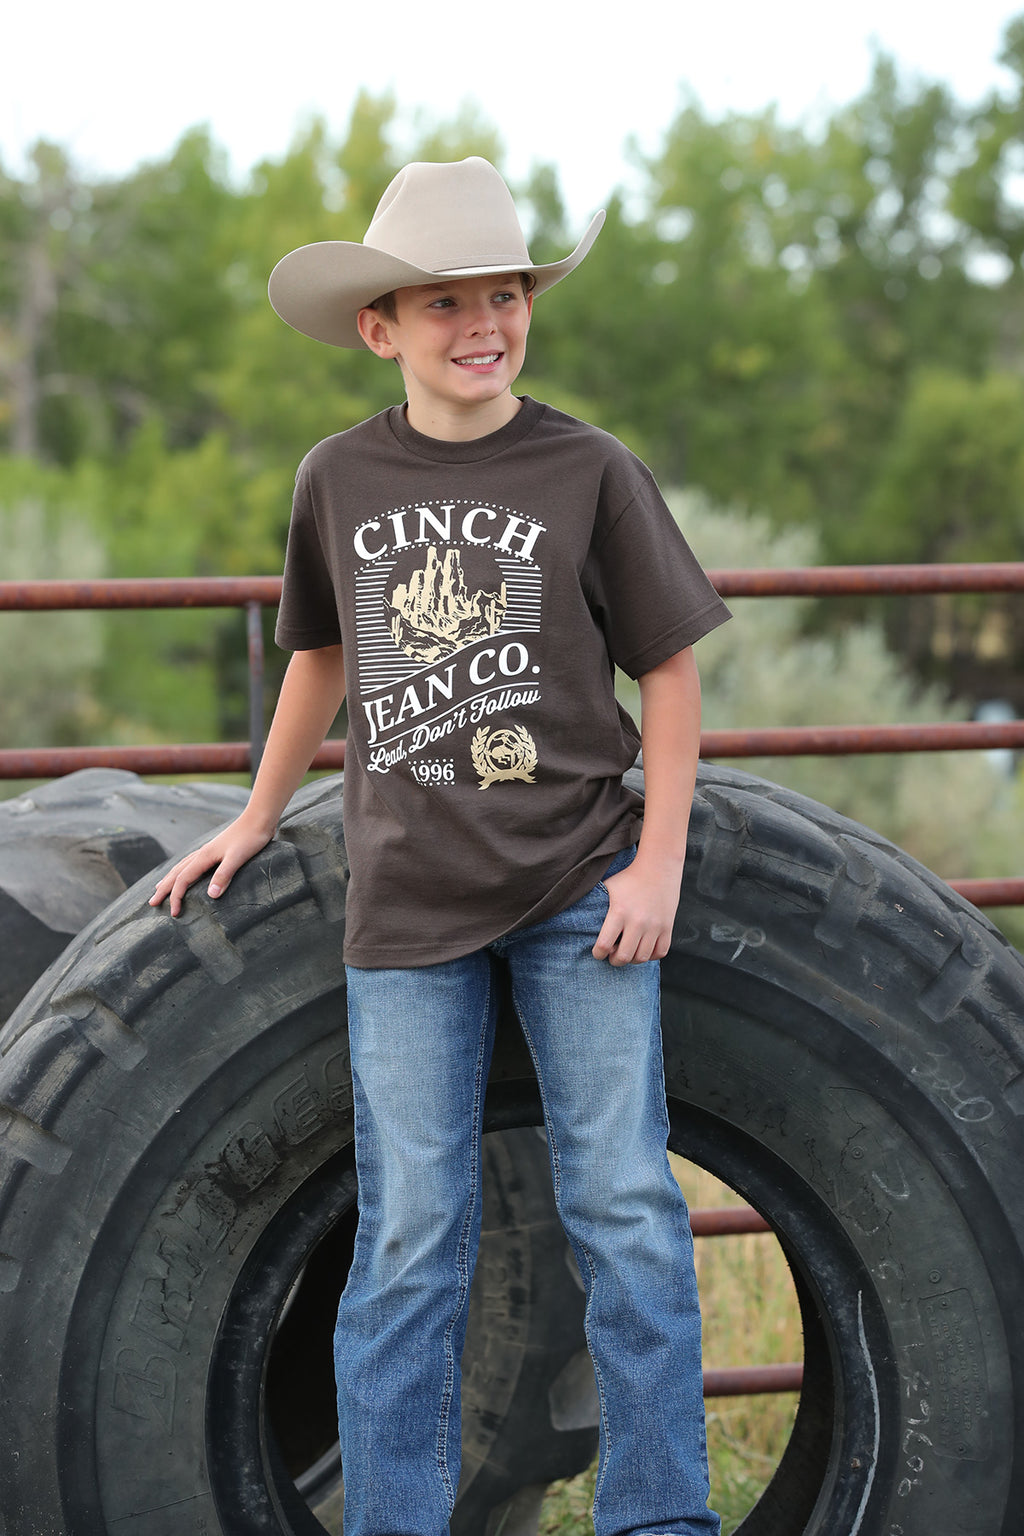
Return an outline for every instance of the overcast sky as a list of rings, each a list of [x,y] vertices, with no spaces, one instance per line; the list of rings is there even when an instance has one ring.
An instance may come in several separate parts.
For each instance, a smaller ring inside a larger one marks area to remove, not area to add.
[[[341,135],[358,89],[395,90],[402,121],[410,126],[419,110],[443,121],[471,98],[503,137],[510,174],[519,176],[538,158],[556,163],[573,218],[580,221],[629,175],[624,145],[630,134],[654,150],[689,88],[711,114],[754,110],[774,102],[788,121],[849,101],[865,89],[876,43],[919,77],[947,81],[962,101],[974,102],[1007,79],[995,61],[1005,26],[1024,6],[988,0],[953,7],[926,0],[654,0],[610,5],[603,0],[498,6],[452,0],[441,6],[406,0],[376,6],[369,0],[292,0],[270,7],[258,1],[181,0],[158,7],[135,0],[54,0],[38,5],[11,2],[2,19],[3,83],[0,89],[0,153],[8,170],[20,169],[23,147],[42,136],[65,145],[84,172],[117,174],[168,151],[186,128],[206,122],[240,175],[263,156],[281,157],[297,127],[317,112]]]

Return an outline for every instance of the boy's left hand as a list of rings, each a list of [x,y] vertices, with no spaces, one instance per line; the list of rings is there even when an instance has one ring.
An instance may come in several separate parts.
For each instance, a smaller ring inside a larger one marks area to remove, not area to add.
[[[680,896],[681,865],[671,859],[651,869],[643,860],[639,852],[631,865],[606,879],[604,883],[609,896],[609,911],[592,951],[596,959],[607,959],[615,966],[663,959],[669,950],[674,919]]]

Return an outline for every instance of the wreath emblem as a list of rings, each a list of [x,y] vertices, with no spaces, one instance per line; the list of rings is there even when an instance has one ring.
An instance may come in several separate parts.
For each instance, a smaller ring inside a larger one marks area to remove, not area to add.
[[[481,782],[479,787],[482,791],[492,784],[500,781],[519,780],[534,784],[533,773],[537,766],[538,756],[534,740],[524,726],[498,728],[489,734],[483,725],[472,738],[471,747],[472,760]]]

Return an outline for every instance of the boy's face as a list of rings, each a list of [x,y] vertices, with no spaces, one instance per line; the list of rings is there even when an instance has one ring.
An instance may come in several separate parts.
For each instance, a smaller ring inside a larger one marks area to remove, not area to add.
[[[408,396],[410,424],[432,435],[481,435],[503,425],[519,408],[510,390],[523,365],[533,297],[525,294],[519,273],[493,277],[473,277],[399,289],[395,292],[396,318],[392,321],[373,309],[360,311],[359,324],[364,341],[379,356],[398,360]]]

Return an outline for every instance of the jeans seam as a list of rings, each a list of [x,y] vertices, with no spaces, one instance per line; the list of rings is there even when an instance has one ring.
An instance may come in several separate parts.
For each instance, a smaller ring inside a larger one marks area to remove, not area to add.
[[[539,1061],[530,1029],[519,1003],[519,999],[513,976],[512,982],[513,1003],[534,1069],[537,1080],[548,1141],[552,1173],[553,1187],[556,1205],[561,1191],[561,1172],[556,1139],[554,1135]]]
[[[470,1236],[481,1175],[479,1143],[483,1089],[483,1061],[486,1050],[491,993],[491,981],[489,976],[485,990],[475,1074],[471,1140],[471,1175],[469,1193],[456,1259],[459,1281],[456,1302],[444,1334],[445,1377],[442,1394],[437,1450],[438,1468],[450,1507],[454,1505],[456,1493],[448,1463],[447,1446],[455,1388],[456,1366],[453,1337],[459,1318],[465,1307],[470,1285],[469,1268]]]
[[[595,1486],[593,1501],[593,1515],[595,1520],[598,1512],[603,1484],[612,1447],[612,1437],[607,1412],[606,1394],[602,1374],[593,1350],[591,1338],[591,1312],[597,1288],[597,1273],[589,1248],[580,1238],[579,1243],[580,1250],[585,1258],[590,1275],[590,1285],[584,1317],[584,1332],[591,1358],[597,1388],[605,1453],[601,1460],[600,1471]]]
[[[589,1247],[580,1237],[578,1243],[579,1251],[585,1260],[590,1279],[584,1316],[584,1332],[595,1376],[605,1448],[600,1474],[595,1489],[593,1508],[596,1514],[612,1441],[607,1412],[606,1394],[602,1375],[592,1349],[590,1321],[597,1285],[597,1273]],[[528,1024],[520,1007],[513,978],[512,986],[513,998],[521,1028],[536,1074],[548,1140],[552,1170],[554,1197],[561,1221],[561,1169],[558,1145],[549,1108],[540,1065]]]

